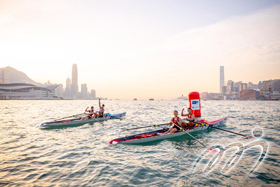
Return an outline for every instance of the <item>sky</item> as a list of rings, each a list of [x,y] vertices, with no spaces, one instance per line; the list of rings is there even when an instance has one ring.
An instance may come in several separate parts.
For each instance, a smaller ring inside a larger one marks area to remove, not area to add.
[[[205,92],[219,92],[219,68],[222,64],[225,69],[225,81],[230,80],[257,83],[261,80],[280,79],[280,0],[214,0],[210,1],[204,0],[104,0],[100,1],[90,0],[44,0],[0,0],[0,67],[10,66],[24,72],[32,79],[42,83],[49,82],[66,85],[66,78],[71,77],[72,64],[77,64],[79,89],[81,84],[86,83],[89,89],[95,89],[98,96],[113,99],[125,99],[130,100],[134,98],[143,99],[153,98],[158,99],[174,99],[182,95],[188,95],[191,91]]]

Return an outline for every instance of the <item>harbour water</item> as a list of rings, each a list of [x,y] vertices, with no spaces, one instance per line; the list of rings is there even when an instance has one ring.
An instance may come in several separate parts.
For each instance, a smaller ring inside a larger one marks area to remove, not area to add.
[[[106,112],[115,113],[127,111],[127,116],[121,120],[113,120],[82,125],[73,127],[49,129],[39,129],[41,123],[66,116],[82,113],[85,108],[92,105],[97,109],[98,105],[97,101],[33,101],[28,100],[24,101],[0,101],[0,186],[141,186],[223,186],[280,186],[280,140],[279,136],[280,126],[280,101],[202,101],[202,119],[213,120],[228,116],[228,121],[221,128],[248,135],[252,135],[255,127],[260,127],[255,132],[255,136],[260,138],[251,139],[214,129],[207,130],[194,134],[196,138],[209,147],[216,145],[226,146],[233,143],[250,144],[250,142],[262,140],[268,144],[268,151],[258,167],[250,175],[250,171],[265,148],[258,146],[248,148],[240,158],[227,173],[221,172],[222,162],[217,164],[209,173],[202,169],[211,157],[211,153],[193,170],[197,159],[206,149],[187,135],[168,140],[159,141],[141,145],[109,145],[110,140],[127,135],[153,130],[159,128],[150,128],[131,131],[121,131],[121,129],[169,122],[175,109],[181,111],[182,108],[187,108],[188,101],[102,101],[105,105]],[[229,150],[228,155],[234,152]]]

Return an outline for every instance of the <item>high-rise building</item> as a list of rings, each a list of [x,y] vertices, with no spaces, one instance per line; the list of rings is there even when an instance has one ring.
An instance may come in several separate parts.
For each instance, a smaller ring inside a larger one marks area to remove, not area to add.
[[[55,93],[55,95],[58,97],[63,97],[63,85],[61,84],[59,84],[57,88],[56,86]]]
[[[243,86],[241,82],[239,85],[239,92],[243,90]]]
[[[68,78],[66,80],[66,88],[69,88],[70,89],[71,84],[71,80],[72,79]]]
[[[233,92],[233,86],[234,82],[232,80],[228,80],[227,85],[227,92],[229,93]]]
[[[227,90],[227,86],[222,86],[222,94],[226,94]]]
[[[251,87],[253,87],[253,83],[252,82],[248,82],[247,86],[249,86],[246,88],[250,89],[254,89]]]
[[[81,84],[81,97],[83,98],[87,98],[87,92],[88,88],[87,90],[87,84]]]
[[[224,86],[224,66],[220,66],[220,93],[222,93],[222,86]]]
[[[242,81],[237,81],[239,82],[235,82],[234,85],[234,89],[235,91],[233,92],[239,92],[240,90],[240,89],[239,85],[242,84]]]
[[[66,86],[64,94],[65,99],[66,98],[70,98],[71,96],[71,82],[70,78],[67,78],[66,81]]]
[[[273,92],[278,92],[279,94],[280,90],[280,79],[275,79],[273,82]]]
[[[71,93],[73,98],[77,98],[78,96],[78,71],[77,66],[78,65],[74,64],[72,66],[72,80],[71,89]]]
[[[91,96],[94,100],[96,97],[96,91],[95,90],[91,90]]]
[[[242,90],[247,90],[247,83],[243,83],[242,86]]]
[[[268,84],[273,84],[273,80],[268,80],[266,81],[259,81],[258,86],[259,89],[261,89],[267,85]]]

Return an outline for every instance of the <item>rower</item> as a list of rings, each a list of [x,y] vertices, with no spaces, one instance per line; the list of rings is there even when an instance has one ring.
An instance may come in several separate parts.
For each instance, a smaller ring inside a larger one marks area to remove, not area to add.
[[[185,114],[183,113],[184,109],[183,107],[181,114],[181,116],[187,116],[187,120],[189,121],[188,123],[184,122],[183,121],[183,126],[187,125],[185,126],[187,126],[189,130],[194,127],[195,123],[194,124],[195,120],[195,116],[192,112],[192,109],[190,108],[188,108],[188,114]]]
[[[87,109],[89,108],[88,106],[85,110],[85,112],[88,112],[88,115],[87,116],[82,118],[81,120],[87,120],[95,117],[93,116],[94,112],[94,108],[92,105],[90,110]]]
[[[104,109],[105,105],[103,103],[101,107],[100,98],[99,99],[99,107],[100,109],[98,113],[96,111],[95,115],[97,118],[102,117],[103,117],[105,109],[105,107]]]
[[[171,120],[170,123],[170,127],[173,123],[174,125],[173,127],[172,127],[166,132],[163,134],[169,134],[174,133],[181,130],[180,129],[180,128],[175,125],[181,126],[182,126],[182,121],[180,117],[178,117],[178,112],[176,109],[174,112],[174,116]]]

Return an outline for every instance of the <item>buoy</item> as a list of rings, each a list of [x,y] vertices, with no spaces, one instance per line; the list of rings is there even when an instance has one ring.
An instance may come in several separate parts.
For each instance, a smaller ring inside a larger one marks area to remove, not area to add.
[[[192,112],[195,116],[196,117],[201,117],[201,109],[200,94],[197,92],[191,92],[191,94],[190,92],[188,96],[189,100],[189,106],[192,110]]]

